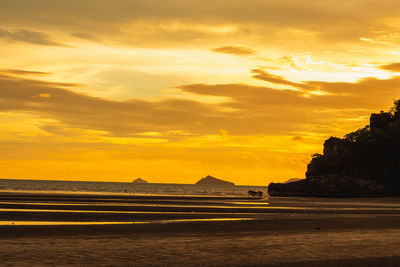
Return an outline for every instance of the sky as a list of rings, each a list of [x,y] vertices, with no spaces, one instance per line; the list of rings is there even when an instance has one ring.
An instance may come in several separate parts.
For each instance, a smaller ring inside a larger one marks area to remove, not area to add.
[[[267,185],[271,182],[280,182],[293,178],[303,178],[312,154],[321,152],[324,140],[332,136],[341,137],[368,124],[370,113],[388,110],[400,93],[400,2],[396,0],[312,0],[248,1],[226,0],[163,0],[73,0],[65,1],[43,0],[1,0],[0,5],[0,178],[129,182],[140,177],[150,182],[167,183],[193,183],[207,174],[242,185]]]

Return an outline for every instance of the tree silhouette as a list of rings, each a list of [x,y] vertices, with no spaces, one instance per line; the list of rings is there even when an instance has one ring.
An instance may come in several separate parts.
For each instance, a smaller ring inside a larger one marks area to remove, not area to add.
[[[324,142],[324,154],[314,154],[311,161],[307,167],[306,178],[328,175],[339,175],[372,180],[377,182],[385,187],[389,194],[400,195],[400,99],[393,102],[394,106],[387,112],[382,112],[370,115],[370,125],[348,134],[343,138],[331,137]]]

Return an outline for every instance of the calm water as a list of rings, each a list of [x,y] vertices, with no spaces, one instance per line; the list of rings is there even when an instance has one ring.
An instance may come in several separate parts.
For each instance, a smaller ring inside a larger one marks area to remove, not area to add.
[[[247,196],[248,190],[263,191],[265,195],[267,191],[267,186],[210,186],[186,184],[159,184],[153,183],[145,184],[141,184],[114,182],[96,182],[74,181],[51,181],[29,180],[0,179],[0,191],[53,191],[74,192],[115,193],[152,194],[185,195],[202,195],[225,196],[231,195],[234,196]]]

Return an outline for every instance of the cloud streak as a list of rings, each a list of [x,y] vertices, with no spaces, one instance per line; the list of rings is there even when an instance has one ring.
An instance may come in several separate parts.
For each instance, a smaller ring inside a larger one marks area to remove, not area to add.
[[[277,84],[287,85],[291,86],[295,88],[305,89],[309,90],[314,88],[313,87],[309,85],[301,83],[297,83],[289,81],[280,76],[273,75],[262,70],[258,69],[253,69],[252,72],[253,74],[253,78]]]
[[[400,72],[400,63],[390,63],[392,64],[388,64],[386,65],[380,66],[381,69],[390,71],[395,72]]]
[[[38,0],[34,2],[27,0],[14,1],[10,0],[3,0],[0,4],[0,21],[1,25],[24,27],[28,25],[36,29],[55,30],[77,33],[83,38],[91,37],[81,32],[95,32],[100,36],[118,35],[122,32],[135,30],[136,35],[142,35],[133,39],[138,43],[155,41],[157,36],[164,35],[164,40],[169,35],[171,43],[175,37],[186,35],[185,41],[203,39],[198,32],[185,29],[176,29],[176,24],[189,25],[193,24],[201,25],[205,28],[228,25],[242,29],[241,35],[257,39],[262,44],[274,42],[286,35],[288,29],[298,33],[302,32],[307,37],[311,32],[313,37],[331,41],[343,41],[360,42],[360,36],[371,38],[381,34],[371,32],[376,28],[384,27],[382,23],[383,19],[397,17],[400,6],[399,2],[394,0],[357,0],[339,6],[335,1],[306,1],[284,0],[278,2],[253,0],[245,1],[232,1],[228,0],[212,1],[198,1],[166,0],[161,4],[155,0],[147,0],[121,1],[117,4],[110,0],[88,0],[83,3],[77,0],[71,0],[66,3],[59,2],[51,3],[46,0]],[[238,38],[238,34],[228,35],[223,31],[219,33],[222,39],[228,36],[232,41]],[[287,36],[292,45],[298,40]],[[133,42],[128,37],[123,36],[124,42]],[[157,29],[147,28],[148,25],[158,25]],[[398,32],[395,28],[386,27],[389,31]],[[172,31],[165,31],[169,24]],[[307,41],[303,36],[299,43]],[[141,29],[140,25],[147,25]],[[287,43],[287,39],[280,43]],[[129,29],[133,25],[137,26]]]
[[[108,131],[115,134],[126,135],[137,133],[146,132],[150,130],[159,131],[165,131],[191,128],[190,125],[195,125],[195,121],[203,120],[216,115],[203,115],[212,109],[203,104],[192,101],[171,99],[159,102],[151,102],[139,100],[132,100],[119,102],[80,94],[71,91],[69,88],[77,86],[73,84],[61,83],[52,83],[4,75],[0,75],[0,111],[22,111],[32,113],[39,113],[45,116],[59,120],[66,124],[86,128],[102,130]]]
[[[27,30],[25,29],[20,29],[10,30],[0,29],[0,38],[13,42],[21,42],[39,45],[52,46],[59,46],[70,47],[70,46],[60,43],[57,42],[51,39],[47,34],[40,32]]]
[[[31,75],[38,76],[43,76],[50,75],[50,73],[49,72],[31,71],[15,69],[0,69],[0,74],[9,75],[26,76],[24,75],[31,76]]]
[[[400,89],[400,77],[394,77],[388,80],[367,79],[354,83],[337,83],[308,81],[303,84],[331,93],[327,95],[304,95],[308,91],[278,90],[269,87],[238,84],[201,84],[183,85],[178,88],[184,92],[200,95],[226,97],[227,101],[217,104],[208,104],[196,101],[171,98],[159,101],[149,101],[134,99],[123,101],[117,101],[81,94],[71,90],[79,85],[64,83],[54,83],[29,79],[23,77],[7,75],[3,73],[0,77],[0,111],[20,111],[43,116],[59,121],[63,124],[81,128],[106,131],[115,136],[129,136],[151,132],[158,132],[168,138],[186,138],[191,135],[218,134],[221,128],[233,135],[272,134],[292,134],[298,132],[320,131],[325,132],[333,131],[334,125],[354,125],[353,121],[344,118],[360,117],[385,106],[389,107],[393,99],[397,97]],[[173,132],[181,134],[170,134]]]
[[[223,47],[214,48],[211,50],[215,52],[222,53],[231,54],[240,56],[247,55],[251,55],[255,54],[255,50],[246,47],[240,46],[225,46]]]

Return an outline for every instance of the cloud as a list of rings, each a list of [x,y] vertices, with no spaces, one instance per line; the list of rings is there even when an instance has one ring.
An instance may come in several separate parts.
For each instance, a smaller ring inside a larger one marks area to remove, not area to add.
[[[21,76],[26,75],[30,76],[32,75],[36,76],[36,75],[40,76],[49,75],[51,74],[49,72],[31,71],[15,69],[0,69],[0,74],[12,75],[16,75]]]
[[[65,127],[58,125],[42,125],[38,127],[48,133],[49,133],[57,135],[73,136],[76,135],[74,132],[70,131]]]
[[[400,72],[400,63],[391,63],[391,64],[380,66],[380,68],[386,70],[394,72]]]
[[[183,35],[197,41],[206,39],[198,34],[193,35],[186,30],[182,29],[164,32],[165,26],[170,25],[173,29],[176,24],[190,25],[194,24],[201,25],[205,28],[211,28],[217,26],[234,26],[243,29],[242,36],[231,35],[229,41],[248,36],[262,44],[274,45],[280,38],[284,44],[288,44],[287,40],[290,39],[290,46],[295,47],[294,43],[305,43],[310,35],[316,34],[318,38],[341,41],[345,39],[354,42],[360,42],[359,37],[372,38],[380,34],[371,32],[376,29],[384,28],[395,33],[399,31],[395,28],[387,27],[384,19],[397,17],[400,4],[397,0],[355,0],[340,6],[334,1],[321,1],[315,0],[307,1],[283,0],[278,2],[253,0],[245,1],[233,1],[227,0],[213,1],[207,0],[203,1],[165,0],[161,4],[156,0],[147,0],[119,1],[118,4],[110,0],[87,0],[83,3],[77,0],[71,0],[66,3],[61,2],[51,3],[47,0],[21,0],[17,2],[10,0],[2,0],[0,4],[0,24],[5,26],[30,27],[38,29],[48,29],[60,31],[78,33],[83,37],[82,32],[96,32],[100,39],[105,39],[103,35],[117,35],[123,32],[135,32],[135,36],[128,36],[120,37],[127,42],[131,37],[139,43],[144,42],[136,35],[144,35],[144,38],[156,37],[163,33],[178,37]],[[292,38],[286,35],[288,31],[300,33],[299,38]],[[148,30],[147,25],[156,25],[158,30]],[[220,32],[221,39],[227,37],[226,32]],[[145,26],[140,32],[140,25]],[[136,25],[134,29],[128,27]]]
[[[289,82],[281,77],[262,74],[266,81],[282,84],[286,84],[301,89],[297,91],[286,89],[275,89],[263,86],[256,86],[241,84],[192,84],[178,87],[183,91],[201,95],[229,97],[230,101],[222,104],[237,112],[232,114],[232,117],[246,118],[246,123],[237,121],[235,125],[246,125],[248,131],[252,131],[256,126],[262,132],[268,133],[277,132],[288,134],[298,131],[311,132],[322,132],[349,131],[368,123],[369,114],[384,109],[388,109],[393,103],[393,99],[400,99],[400,75],[385,80],[373,78],[362,79],[354,83],[346,82],[334,82],[306,81],[300,84]],[[310,94],[309,88],[324,93],[322,94]],[[231,133],[233,127],[226,127]],[[237,128],[232,132],[238,132]]]
[[[70,35],[78,38],[92,41],[99,41],[99,40],[95,35],[90,33],[74,32],[75,33],[71,33]]]
[[[14,42],[21,42],[34,44],[38,45],[53,46],[59,46],[70,47],[70,46],[60,43],[57,42],[53,40],[46,34],[42,32],[32,31],[24,29],[18,29],[9,31],[9,30],[0,29],[0,38],[1,38]]]
[[[214,48],[211,50],[215,52],[231,54],[240,56],[245,55],[251,55],[255,54],[255,51],[252,49],[241,46],[226,46],[222,47]]]
[[[206,84],[195,84],[180,86],[179,88],[184,91],[201,95],[230,97],[232,102],[227,104],[233,108],[237,108],[241,106],[253,106],[253,108],[265,106],[280,108],[289,106],[295,108],[308,108],[311,112],[315,107],[321,110],[326,109],[378,109],[392,104],[393,100],[400,97],[400,76],[396,76],[386,80],[372,78],[362,79],[355,83],[345,82],[333,82],[307,81],[300,84],[287,81],[281,77],[277,76],[263,75],[266,81],[281,84],[285,84],[299,88],[304,88],[306,89],[296,91],[289,89],[275,89],[263,86],[256,86],[241,84],[218,84],[214,85]],[[319,95],[310,94],[308,89],[317,90],[324,93]]]
[[[308,81],[303,84],[330,93],[326,95],[309,95],[307,90],[277,90],[269,87],[240,84],[195,84],[178,86],[181,91],[198,95],[216,96],[228,98],[224,103],[211,104],[195,101],[170,98],[157,101],[149,101],[134,99],[119,101],[85,95],[71,90],[77,84],[47,82],[29,79],[23,77],[0,74],[0,111],[14,111],[38,114],[42,117],[56,120],[63,125],[85,129],[105,131],[114,136],[132,136],[149,132],[158,132],[160,137],[172,140],[204,135],[220,134],[222,128],[232,136],[257,134],[278,135],[296,135],[300,132],[315,132],[333,134],[337,131],[344,132],[366,124],[369,113],[391,106],[393,99],[399,98],[400,84],[400,76],[385,80],[370,78],[354,83],[341,83]],[[366,116],[364,121],[348,119],[361,117]]]
[[[305,83],[311,86],[317,88],[323,92],[327,92],[334,95],[333,97],[338,97],[342,96],[348,99],[357,99],[360,101],[366,101],[364,102],[359,102],[364,105],[378,107],[372,103],[383,103],[380,101],[387,100],[391,100],[396,99],[400,97],[400,76],[395,76],[389,79],[366,78],[354,83],[336,82],[331,82],[309,81]],[[368,101],[369,105],[366,105]]]
[[[291,139],[294,141],[302,141],[305,139],[301,136],[297,135],[298,136],[295,136]]]
[[[301,83],[297,83],[289,81],[280,76],[273,75],[262,70],[258,69],[253,69],[252,72],[254,75],[252,76],[253,78],[277,84],[288,85],[296,88],[307,89],[313,89],[313,87],[309,85]]]
[[[368,0],[356,0],[344,5],[339,5],[332,0],[321,2],[317,0],[306,1],[284,0],[277,2],[252,0],[244,1],[233,1],[227,0],[213,1],[209,0],[201,1],[166,0],[161,4],[156,0],[144,0],[124,1],[117,4],[111,0],[88,0],[83,3],[78,0],[71,0],[67,3],[51,3],[47,0],[36,0],[34,4],[29,0],[21,0],[16,3],[11,0],[2,0],[0,6],[1,14],[4,21],[35,21],[35,23],[47,24],[49,20],[64,24],[81,24],[86,25],[87,21],[103,21],[107,24],[115,22],[124,22],[135,19],[152,18],[169,18],[186,20],[190,19],[207,21],[211,18],[215,20],[230,21],[236,20],[240,21],[280,23],[287,26],[295,24],[332,23],[340,18],[344,21],[349,19],[356,20],[367,20],[389,14],[396,16],[399,3],[395,0]],[[12,16],[19,11],[20,17]],[[21,6],[26,7],[21,10]],[[357,14],[353,10],[358,10]]]
[[[309,116],[315,109],[323,110],[324,109],[340,109],[365,108],[365,102],[361,101],[359,104],[360,97],[350,96],[318,95],[306,96],[305,92],[288,89],[279,90],[268,87],[247,85],[243,84],[193,84],[178,87],[183,91],[201,95],[229,97],[232,100],[223,104],[234,110],[256,114],[266,112],[261,116],[268,117],[274,116],[279,117],[284,110],[300,110],[304,111],[308,110],[308,114],[301,114],[305,118]],[[292,117],[281,116],[291,121]],[[294,117],[299,117],[299,114]]]
[[[115,101],[89,96],[73,92],[68,89],[77,85],[65,83],[54,83],[9,76],[2,74],[0,78],[0,111],[21,111],[36,114],[41,114],[46,117],[58,120],[68,125],[90,129],[103,130],[118,135],[127,135],[146,132],[150,130],[157,131],[183,130],[189,128],[198,128],[194,121],[203,121],[216,115],[207,115],[208,112],[214,110],[207,105],[192,101],[173,99],[157,102],[152,102],[139,100]]]

